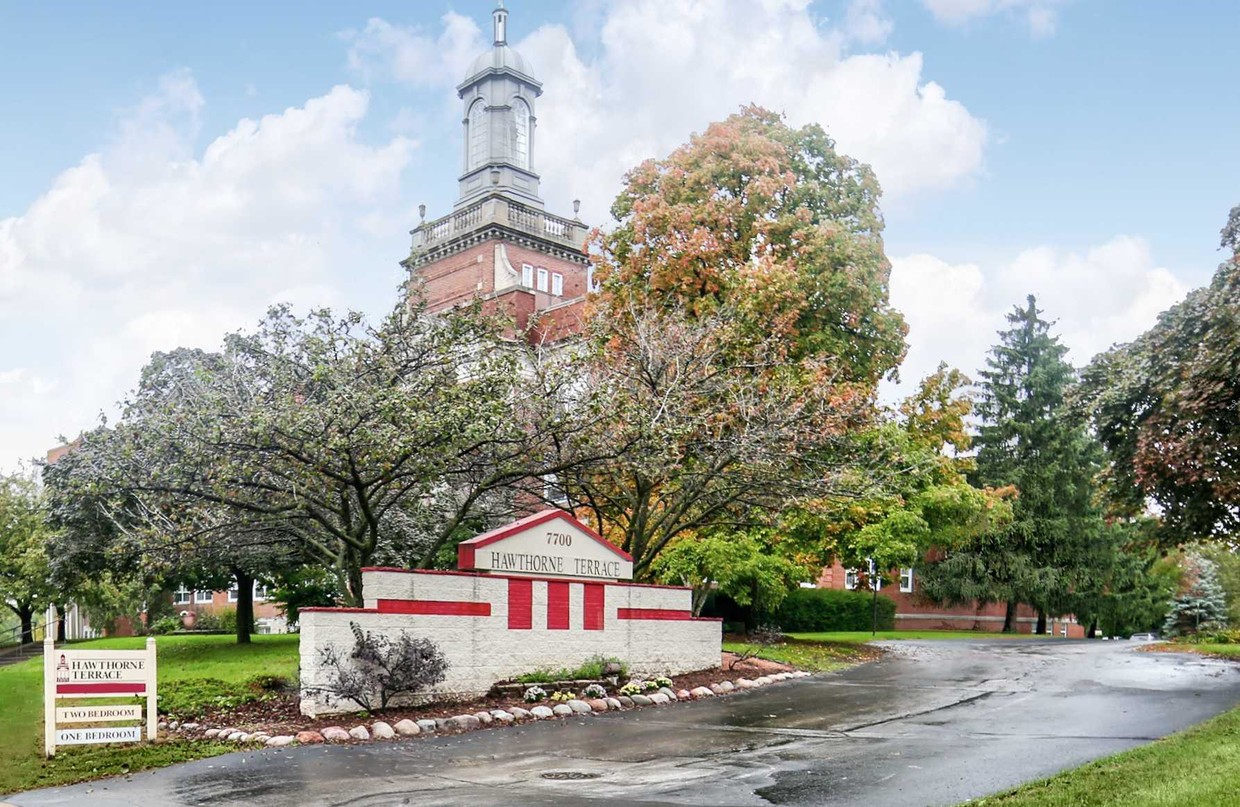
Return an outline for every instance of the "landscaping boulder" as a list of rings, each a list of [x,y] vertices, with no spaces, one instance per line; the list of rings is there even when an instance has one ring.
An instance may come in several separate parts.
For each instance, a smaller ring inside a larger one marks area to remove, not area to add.
[[[552,709],[553,714],[559,716],[569,716],[575,713],[573,709],[563,702],[555,705]]]
[[[568,701],[566,705],[575,713],[580,714],[590,714],[593,710],[589,704],[581,700],[574,699]]]
[[[691,696],[696,699],[713,697],[715,693],[705,686],[699,686],[690,691]]]
[[[472,730],[480,728],[482,724],[480,720],[475,716],[471,714],[464,714],[449,718],[445,721],[446,727],[458,730]]]
[[[736,689],[735,685],[730,681],[726,681],[719,682],[718,686],[722,689],[724,693],[732,692]]]
[[[736,686],[741,689],[750,689],[756,686],[752,680],[744,678],[739,678],[736,682]]]
[[[607,711],[610,707],[606,699],[588,699],[586,702],[592,711],[599,712]]]
[[[264,744],[268,747],[284,747],[290,745],[296,741],[296,737],[289,735],[279,735],[268,738]]]
[[[323,735],[317,731],[309,730],[304,730],[297,733],[294,737],[299,744],[318,744],[324,742],[325,739]]]
[[[719,683],[714,683],[709,685],[709,689],[716,695],[724,694],[725,691]]]
[[[432,719],[420,719],[415,722],[422,732],[431,733],[435,732],[438,727],[437,721]]]
[[[348,741],[351,737],[349,732],[342,727],[338,726],[330,726],[321,730],[321,734],[325,740],[333,742],[338,741]]]
[[[615,710],[620,710],[622,706],[621,702],[616,698],[612,697],[608,697],[604,699],[610,709]]]
[[[637,706],[648,706],[653,704],[649,696],[641,694],[635,694],[630,696],[633,704]]]
[[[506,711],[497,709],[489,712],[493,719],[505,724],[511,723],[515,721],[514,715]]]
[[[532,715],[530,711],[523,708],[513,706],[515,707],[510,707],[509,712],[518,720],[530,719]]]
[[[351,738],[358,740],[370,740],[370,734],[365,726],[359,725],[349,730],[348,733]]]
[[[627,696],[621,695],[616,698],[624,708],[632,708],[635,704],[633,700]]]
[[[386,722],[382,721],[376,721],[371,727],[371,734],[377,739],[391,739],[395,737],[396,733],[392,726]]]
[[[554,716],[553,710],[543,705],[538,705],[533,707],[530,711],[533,716],[540,719],[550,718]]]
[[[672,700],[665,694],[658,692],[653,692],[648,696],[651,702],[657,705],[668,705]]]
[[[667,696],[671,700],[679,700],[677,693],[669,687],[660,687],[658,692]]]
[[[492,723],[494,719],[490,713],[486,711],[480,711],[473,714],[473,716],[479,720],[481,724],[488,725]]]
[[[245,732],[234,731],[227,735],[226,740],[230,742],[236,742],[240,741],[243,736],[245,736]]]
[[[413,721],[409,719],[402,719],[395,724],[394,728],[396,732],[403,736],[415,736],[421,733],[421,728]]]
[[[686,689],[680,689],[676,694],[678,700],[686,700],[691,698],[691,693]]]
[[[216,738],[220,730],[215,728],[205,730],[204,737],[210,739]]]

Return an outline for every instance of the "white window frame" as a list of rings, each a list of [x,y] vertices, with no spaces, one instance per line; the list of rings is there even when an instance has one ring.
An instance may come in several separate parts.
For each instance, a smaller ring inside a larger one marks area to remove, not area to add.
[[[238,601],[239,589],[235,581],[230,586],[227,593],[227,601],[230,603],[234,603]]]
[[[556,296],[563,296],[564,290],[564,278],[562,274],[558,273],[552,273],[551,278],[551,293]]]
[[[537,267],[537,290],[543,292],[548,292],[548,283],[549,273],[547,269],[543,267]]]
[[[859,580],[859,570],[856,568],[845,569],[844,578],[844,588],[847,590],[854,590],[857,588]]]
[[[268,585],[257,580],[253,581],[253,602],[263,602],[270,598],[270,591]]]
[[[211,604],[213,601],[213,592],[209,590],[194,590],[194,604]]]
[[[866,558],[869,579],[873,590],[877,592],[882,590],[883,582],[881,577],[877,572],[876,564],[872,559]]]
[[[903,593],[912,593],[914,588],[914,571],[912,567],[900,568],[899,591]]]
[[[521,267],[521,285],[527,288],[534,288],[534,267],[524,262]]]
[[[174,596],[173,605],[179,605],[190,604],[192,592],[183,585],[174,591]]]

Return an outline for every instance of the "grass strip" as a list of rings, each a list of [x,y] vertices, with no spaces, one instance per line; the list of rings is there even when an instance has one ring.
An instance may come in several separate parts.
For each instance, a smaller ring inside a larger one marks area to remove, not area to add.
[[[1166,737],[1144,746],[1003,793],[969,802],[970,807],[1092,807],[1106,805],[1123,805],[1127,807],[1178,807],[1234,805],[1240,803],[1240,707],[1183,732]]]

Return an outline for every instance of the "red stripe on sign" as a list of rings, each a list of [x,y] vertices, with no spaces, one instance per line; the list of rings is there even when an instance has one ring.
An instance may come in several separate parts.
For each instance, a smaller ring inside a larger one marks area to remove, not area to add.
[[[688,620],[692,619],[691,611],[669,609],[640,608],[619,608],[617,612],[617,618],[623,620]]]
[[[470,616],[490,616],[491,610],[490,603],[486,602],[378,599],[378,609],[379,613],[391,613],[425,615]]]
[[[532,628],[532,593],[533,581],[528,580],[508,579],[508,629],[513,630],[527,630]]]
[[[56,693],[68,695],[75,694],[146,694],[146,683],[133,683],[129,684],[119,683],[92,683],[90,684],[56,684]]]
[[[566,582],[547,582],[547,628],[551,630],[569,630],[569,596],[570,584]]]
[[[584,584],[584,598],[583,621],[585,630],[604,630],[604,608],[605,588],[604,584]]]

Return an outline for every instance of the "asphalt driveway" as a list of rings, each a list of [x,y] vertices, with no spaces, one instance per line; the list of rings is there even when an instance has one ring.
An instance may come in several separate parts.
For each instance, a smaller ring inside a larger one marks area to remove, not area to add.
[[[750,805],[950,805],[1111,754],[1195,724],[1240,703],[1240,665],[1186,655],[1140,652],[1134,643],[1007,640],[897,642],[885,659],[841,673],[791,681],[726,698],[411,741],[335,747],[320,746],[241,752],[114,780],[26,793],[8,799],[21,807],[131,805],[270,805],[274,807],[423,805],[603,804]]]

